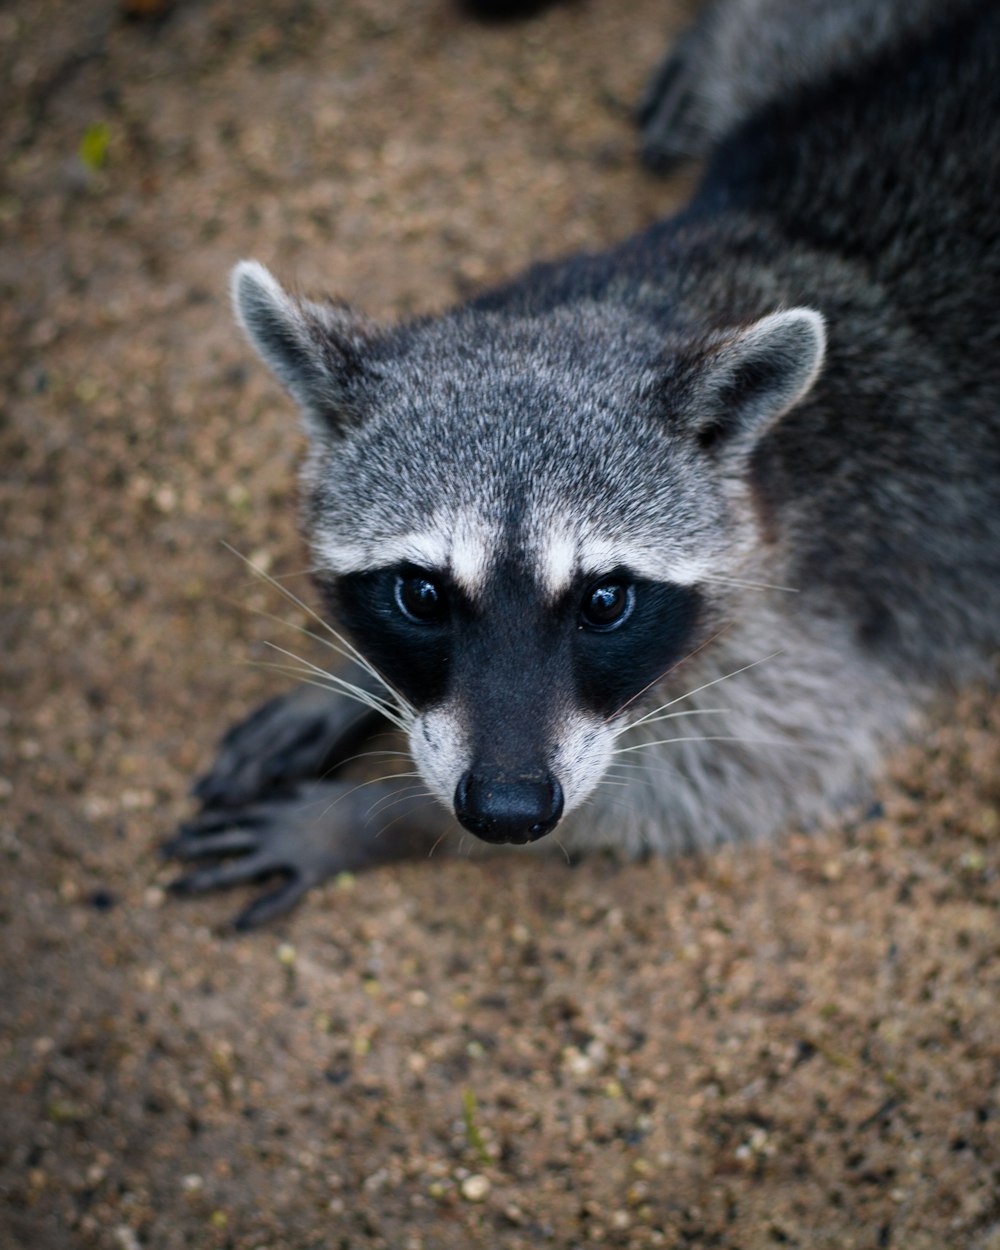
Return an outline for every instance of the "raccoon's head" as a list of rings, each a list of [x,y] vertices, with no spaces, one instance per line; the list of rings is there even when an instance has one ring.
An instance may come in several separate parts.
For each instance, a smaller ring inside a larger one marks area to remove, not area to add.
[[[424,778],[464,826],[489,842],[529,843],[545,834],[594,790],[609,764],[615,739],[646,692],[719,628],[712,611],[711,579],[736,570],[757,532],[744,487],[750,455],[765,431],[809,391],[821,367],[825,338],[821,315],[805,308],[779,312],[736,329],[668,342],[654,323],[624,308],[580,303],[536,317],[515,317],[469,309],[391,329],[376,326],[345,307],[290,297],[261,265],[239,264],[232,280],[237,316],[255,347],[298,402],[311,440],[304,471],[305,519],[319,584],[332,610],[367,659],[412,709],[411,750]]]

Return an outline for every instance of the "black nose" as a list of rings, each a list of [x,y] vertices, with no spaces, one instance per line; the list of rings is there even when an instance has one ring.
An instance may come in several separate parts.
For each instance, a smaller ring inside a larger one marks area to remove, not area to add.
[[[564,802],[562,789],[557,779],[543,771],[514,775],[499,769],[468,769],[459,780],[454,797],[455,814],[464,827],[485,841],[496,844],[510,843],[524,844],[537,840],[553,829],[562,815]]]

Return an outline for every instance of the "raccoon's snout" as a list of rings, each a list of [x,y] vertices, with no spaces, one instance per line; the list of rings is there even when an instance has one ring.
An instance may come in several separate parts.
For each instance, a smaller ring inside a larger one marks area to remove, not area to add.
[[[512,843],[522,845],[539,839],[554,828],[562,816],[564,805],[562,786],[553,775],[540,771],[513,776],[501,770],[489,768],[465,771],[457,784],[454,799],[455,814],[463,826],[485,841],[494,844]]]

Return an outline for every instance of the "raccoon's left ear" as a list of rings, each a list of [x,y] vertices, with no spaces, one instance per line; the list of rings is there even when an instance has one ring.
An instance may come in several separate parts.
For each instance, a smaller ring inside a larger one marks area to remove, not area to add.
[[[694,364],[692,393],[684,419],[702,450],[748,452],[765,431],[808,394],[821,370],[826,348],[825,322],[821,314],[809,308],[796,308],[767,316],[749,326],[723,333],[704,347]]]
[[[374,323],[345,306],[311,301],[288,294],[264,266],[256,261],[242,261],[234,268],[231,281],[233,305],[237,320],[257,352],[298,403],[310,434],[322,438],[339,433],[360,417],[358,397],[365,364],[378,331]]]

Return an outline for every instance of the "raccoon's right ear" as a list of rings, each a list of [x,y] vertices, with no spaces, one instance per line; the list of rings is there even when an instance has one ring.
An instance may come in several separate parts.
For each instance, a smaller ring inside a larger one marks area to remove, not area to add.
[[[345,306],[311,301],[290,295],[260,262],[245,260],[234,267],[231,280],[231,292],[236,318],[256,351],[298,403],[311,436],[324,437],[341,432],[360,417],[357,400],[366,359],[379,332],[374,323]]]
[[[689,393],[683,420],[702,449],[720,454],[745,455],[766,431],[810,392],[823,367],[827,339],[824,316],[811,308],[800,307],[773,313],[751,324],[720,333],[701,348],[684,370]]]

